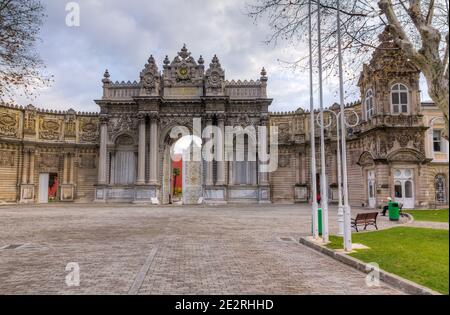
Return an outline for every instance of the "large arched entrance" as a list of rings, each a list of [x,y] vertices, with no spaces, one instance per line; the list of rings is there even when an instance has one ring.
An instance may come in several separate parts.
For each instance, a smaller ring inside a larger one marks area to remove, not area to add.
[[[162,194],[161,199],[163,204],[199,204],[203,202],[203,180],[202,171],[203,165],[200,152],[201,154],[202,140],[198,137],[189,135],[174,139],[166,136],[163,147],[162,170]]]

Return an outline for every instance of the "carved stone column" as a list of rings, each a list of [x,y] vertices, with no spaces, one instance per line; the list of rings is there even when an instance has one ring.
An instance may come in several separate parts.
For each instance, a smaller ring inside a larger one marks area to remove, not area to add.
[[[32,185],[34,185],[34,180],[35,162],[35,150],[33,149],[29,151],[30,157],[30,166],[29,175],[29,179],[28,183]]]
[[[107,141],[108,137],[107,132],[107,118],[105,117],[101,117],[100,120],[100,148],[99,155],[98,176],[98,184],[101,185],[106,185],[106,171],[107,149]]]
[[[23,154],[23,158],[22,175],[22,184],[27,184],[28,180],[28,173],[29,155],[29,151],[26,149],[25,149]]]
[[[138,118],[140,119],[139,126],[139,137],[138,158],[138,168],[137,185],[141,185],[145,184],[145,157],[146,137],[145,139],[146,133],[146,128],[145,115],[144,117],[143,115]]]
[[[20,188],[20,203],[32,203],[34,200],[34,180],[33,176],[34,172],[34,152],[29,148],[24,148],[23,153],[22,181]]]
[[[64,153],[64,159],[63,176],[63,184],[68,184],[69,175],[68,166],[69,160],[68,162],[69,156],[68,158],[68,153]]]
[[[306,147],[303,153],[302,151],[302,159],[301,170],[301,174],[302,180],[301,178],[301,183],[304,184],[308,182],[307,177],[307,162],[306,153],[307,155]]]
[[[301,171],[300,173],[302,162],[302,153],[298,152],[295,152],[296,157],[295,162],[296,180],[296,184],[302,183],[301,182],[302,180],[301,175]]]
[[[69,178],[69,182],[70,184],[74,184],[74,171],[75,157],[75,153],[72,153],[70,156],[70,165],[69,169],[70,173]]]
[[[154,185],[158,184],[158,157],[159,153],[158,136],[158,119],[157,115],[152,115],[150,121],[150,150],[149,154],[150,158],[150,184]]]
[[[115,151],[112,151],[110,154],[110,162],[111,168],[110,175],[110,185],[114,185],[115,183],[115,174],[116,170],[115,169],[116,165],[115,160]]]
[[[214,185],[213,178],[213,160],[209,161],[206,161],[206,185],[208,186],[212,186]],[[206,119],[206,127],[209,128],[212,126],[212,117],[210,116],[209,115]]]
[[[262,162],[260,158],[258,158],[258,184],[261,186],[268,186],[269,184],[268,173],[266,172],[261,172],[262,166],[266,166],[267,164],[266,162]],[[267,137],[266,145],[269,146],[269,137],[270,131],[269,133],[268,126],[269,122],[267,118],[266,117],[261,119],[260,124],[262,127],[266,127],[267,129],[266,135]],[[266,147],[266,152],[268,152],[267,149]]]
[[[225,125],[225,115],[222,114],[218,116],[218,124],[219,134],[217,137],[216,147],[217,169],[217,178],[216,185],[220,186],[225,185],[225,168],[224,147]]]
[[[74,186],[74,180],[73,176],[74,168],[74,160],[75,154],[72,152],[64,152],[64,157],[63,180],[61,186],[61,196],[60,194],[61,201],[74,201],[74,195],[75,191]]]

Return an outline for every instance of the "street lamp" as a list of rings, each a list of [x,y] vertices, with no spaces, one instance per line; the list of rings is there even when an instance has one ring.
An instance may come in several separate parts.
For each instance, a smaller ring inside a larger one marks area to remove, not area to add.
[[[322,221],[323,231],[322,239],[325,244],[329,241],[328,216],[328,187],[326,175],[325,143],[323,113],[324,115],[323,96],[323,77],[322,56],[321,33],[321,16],[320,12],[321,4],[320,0],[317,1],[318,9],[318,47],[319,79],[319,100],[320,110],[321,132],[321,188]]]
[[[345,251],[352,251],[351,220],[351,209],[349,204],[348,187],[347,159],[346,136],[345,112],[344,97],[343,69],[343,63],[341,41],[342,41],[341,34],[340,6],[340,0],[337,0],[337,35],[338,49],[339,71],[340,99],[341,121],[342,139],[342,162],[343,184],[344,212],[344,247]]]
[[[316,170],[316,158],[315,135],[314,106],[313,76],[312,42],[312,11],[311,0],[310,0],[308,5],[309,11],[309,50],[310,92],[310,137],[311,159],[311,180],[312,220],[312,230],[313,238],[317,239],[319,235],[318,226],[318,212],[317,193]]]
[[[342,171],[341,164],[342,160],[340,145],[341,140],[340,139],[340,134],[341,130],[340,119],[342,112],[337,113],[333,110],[325,109],[324,112],[332,113],[336,119],[336,127],[337,157],[338,179],[338,215],[339,235],[344,235],[344,211],[342,191]],[[359,115],[355,111],[351,110],[344,110],[344,112],[349,111],[353,113],[356,117],[356,124],[351,124],[344,118],[346,127],[350,127],[351,128],[356,127],[359,123]],[[329,123],[323,127],[326,129],[332,125],[332,120],[330,119]],[[321,122],[317,121],[318,125],[321,126]]]

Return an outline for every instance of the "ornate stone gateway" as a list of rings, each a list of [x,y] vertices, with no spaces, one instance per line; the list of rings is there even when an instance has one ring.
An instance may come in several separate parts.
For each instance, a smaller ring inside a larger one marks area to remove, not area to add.
[[[246,125],[255,126],[268,125],[268,108],[272,101],[266,94],[267,78],[264,68],[258,81],[225,81],[225,73],[217,56],[213,57],[209,67],[205,70],[204,59],[200,56],[196,62],[185,46],[171,62],[167,55],[164,61],[162,74],[157,67],[155,59],[151,56],[141,73],[139,82],[111,82],[109,71],[105,72],[103,80],[103,98],[95,102],[100,106],[100,141],[98,175],[98,182],[96,188],[96,201],[103,202],[125,201],[138,202],[169,203],[170,189],[170,169],[168,159],[169,134],[174,127],[183,126],[192,131],[194,118],[200,121],[199,130],[209,126],[217,126],[224,136],[225,126]],[[268,202],[270,198],[267,176],[258,176],[258,166],[255,164],[245,170],[253,173],[248,175],[251,181],[238,181],[232,177],[233,163],[224,160],[215,162],[197,161],[185,162],[184,183],[184,204],[196,204],[203,201],[224,203],[230,201],[255,202]],[[50,131],[56,128],[57,124],[50,124]],[[223,144],[223,138],[216,141]]]

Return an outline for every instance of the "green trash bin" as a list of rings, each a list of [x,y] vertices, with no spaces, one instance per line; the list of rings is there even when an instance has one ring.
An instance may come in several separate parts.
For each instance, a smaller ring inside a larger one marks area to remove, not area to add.
[[[322,234],[322,209],[320,208],[318,208],[318,231],[320,237]],[[313,225],[312,223],[311,228],[312,234],[313,232]]]
[[[388,203],[389,215],[389,219],[392,221],[398,221],[400,217],[400,211],[398,202],[392,202],[392,201]]]

